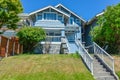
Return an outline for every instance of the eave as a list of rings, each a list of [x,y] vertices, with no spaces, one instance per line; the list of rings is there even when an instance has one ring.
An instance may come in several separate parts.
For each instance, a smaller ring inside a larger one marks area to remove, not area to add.
[[[56,8],[60,6],[67,10],[68,11],[72,14],[80,19],[84,22],[87,22],[82,18],[80,17],[76,14],[61,4],[59,4],[55,6]]]
[[[69,15],[55,8],[51,6],[46,6],[48,7],[45,7],[36,11],[30,13],[29,16],[30,16],[39,12],[43,11],[43,10],[51,8],[52,9],[68,17],[71,17]]]

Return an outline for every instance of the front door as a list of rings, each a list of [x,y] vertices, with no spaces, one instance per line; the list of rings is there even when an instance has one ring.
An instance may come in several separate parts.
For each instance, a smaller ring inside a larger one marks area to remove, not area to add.
[[[71,42],[75,41],[75,33],[66,33],[66,36],[69,42]]]

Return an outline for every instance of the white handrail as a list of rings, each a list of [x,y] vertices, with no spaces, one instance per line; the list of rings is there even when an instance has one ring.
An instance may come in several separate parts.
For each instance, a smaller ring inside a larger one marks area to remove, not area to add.
[[[103,49],[98,45],[94,42],[94,54],[98,56],[106,65],[110,70],[114,72],[114,58],[110,55]]]
[[[107,55],[112,59],[114,58],[109,54],[102,48],[94,42],[95,45],[99,48]]]
[[[83,46],[79,40],[77,41],[76,39],[76,43],[79,43],[80,45],[84,50],[91,59],[93,59],[88,52]]]
[[[79,53],[87,66],[93,75],[93,59],[87,51],[79,40],[75,40],[75,41],[77,44],[79,48]]]

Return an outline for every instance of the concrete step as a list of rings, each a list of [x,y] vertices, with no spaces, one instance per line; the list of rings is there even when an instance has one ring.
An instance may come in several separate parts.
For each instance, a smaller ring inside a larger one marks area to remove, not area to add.
[[[112,76],[103,76],[99,77],[94,78],[97,80],[117,80]]]
[[[104,76],[113,76],[109,73],[111,72],[96,72],[93,74],[97,77]]]
[[[104,69],[98,69],[100,70],[95,69],[94,72],[95,73],[99,73],[110,72],[108,70]]]
[[[94,72],[93,72],[96,80],[116,80],[114,76],[112,75],[111,74],[107,69],[97,57],[93,57],[94,59],[93,66]]]
[[[97,69],[102,69],[100,68],[105,69],[103,68],[107,69],[102,65],[96,64],[92,65],[95,67],[92,68]]]

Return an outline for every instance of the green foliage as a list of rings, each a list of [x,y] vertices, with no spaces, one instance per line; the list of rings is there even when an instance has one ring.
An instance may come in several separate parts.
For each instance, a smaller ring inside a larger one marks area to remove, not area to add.
[[[120,80],[120,71],[118,72],[117,73],[117,74]]]
[[[99,45],[104,46],[104,44],[108,43],[106,44],[109,45],[108,48],[108,52],[111,53],[118,53],[118,47],[120,44],[120,4],[119,4],[112,6],[108,6],[103,15],[99,17],[98,18],[98,22],[97,22],[99,27],[95,27],[91,32],[92,36],[94,41],[98,43]]]
[[[18,14],[22,12],[23,10],[22,6],[19,0],[0,0],[0,28],[4,25],[5,25],[9,28],[12,29],[16,29],[17,28],[16,24],[19,20]]]
[[[68,54],[74,58],[80,58],[80,55],[78,51],[74,52],[76,53]]]
[[[38,28],[37,26],[37,28],[31,27],[23,27],[17,34],[18,38],[19,37],[21,45],[22,43],[24,47],[24,51],[28,51],[27,52],[32,50],[33,47],[39,42],[45,39],[46,35],[44,30],[42,28]]]

